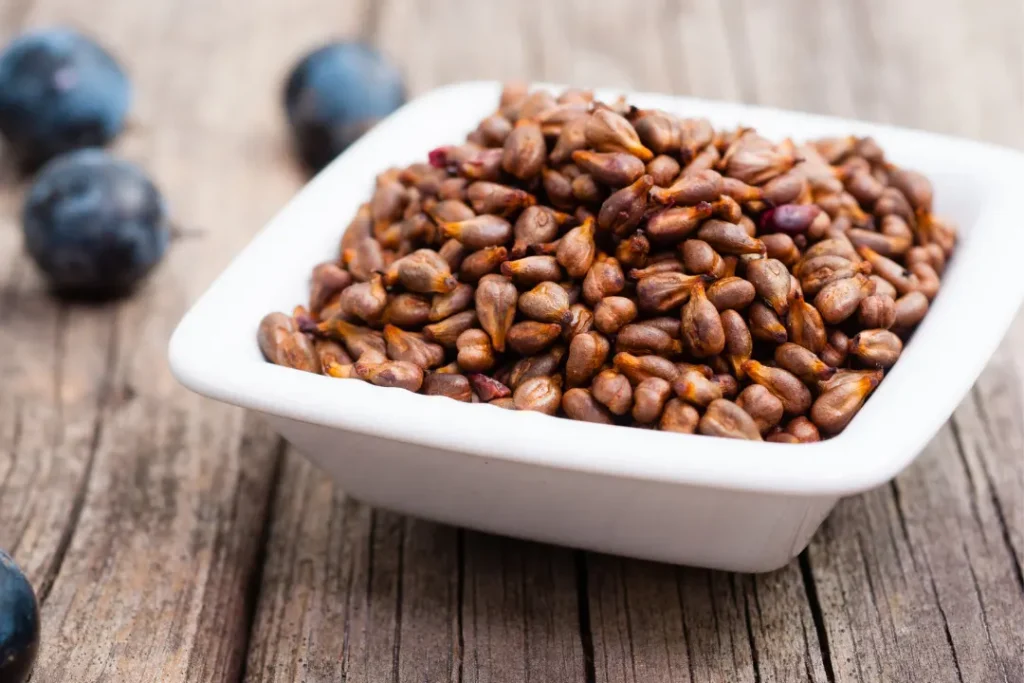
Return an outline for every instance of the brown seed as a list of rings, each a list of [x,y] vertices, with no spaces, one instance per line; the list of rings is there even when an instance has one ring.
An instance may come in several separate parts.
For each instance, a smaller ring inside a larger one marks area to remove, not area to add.
[[[750,306],[748,312],[749,329],[754,339],[761,341],[778,344],[787,341],[788,337],[787,330],[773,310],[759,301],[755,301]]]
[[[275,364],[309,372],[318,373],[320,369],[320,360],[313,343],[306,334],[300,331],[293,318],[283,313],[270,313],[261,320],[257,336],[259,346],[265,358]]]
[[[381,363],[369,366],[361,365],[358,361],[354,366],[357,377],[378,386],[404,389],[415,392],[419,390],[422,385],[424,377],[423,369],[414,363],[401,361],[386,361]]]
[[[877,275],[869,275],[869,278],[875,285],[875,295],[880,296],[886,296],[895,300],[899,296],[895,288],[891,283]]]
[[[504,352],[507,331],[511,326],[515,317],[516,307],[519,296],[515,286],[507,277],[491,274],[483,277],[478,284],[475,294],[476,311],[482,327],[490,336],[494,349],[499,352]]]
[[[514,364],[508,374],[507,382],[509,386],[515,389],[526,379],[531,377],[552,375],[557,373],[559,366],[567,351],[566,347],[562,345],[555,345],[544,353],[521,359]]]
[[[574,336],[590,331],[594,324],[594,313],[583,304],[576,303],[570,306],[569,311],[570,315],[569,322],[564,325],[563,337],[566,341],[570,341]]]
[[[782,233],[774,233],[761,236],[761,241],[766,245],[766,258],[776,259],[783,263],[788,267],[794,266],[801,256],[800,250],[796,246],[793,240],[789,235]]]
[[[681,138],[680,155],[684,160],[692,160],[691,165],[696,162],[701,151],[709,148],[715,152],[717,158],[718,150],[713,144],[715,132],[709,120],[705,118],[687,118],[680,121]]]
[[[697,371],[687,371],[678,375],[672,383],[672,389],[679,398],[699,407],[704,407],[713,401],[723,397],[722,389],[718,384]]]
[[[657,377],[669,382],[673,380],[679,375],[680,371],[676,365],[667,359],[656,355],[644,355],[638,356],[628,353],[617,353],[612,360],[616,369],[623,374],[636,386],[648,378]]]
[[[786,329],[789,340],[813,353],[820,353],[826,345],[826,331],[821,315],[815,307],[805,301],[803,294],[796,294],[792,299],[789,311],[786,317]],[[796,282],[795,277],[792,282]]]
[[[504,152],[502,148],[493,148],[491,149],[481,149],[469,155],[457,165],[457,172],[467,181],[481,180],[498,181],[501,177]],[[453,198],[460,198],[464,196],[464,190],[459,197]]]
[[[834,330],[829,333],[827,344],[819,355],[824,362],[833,367],[839,368],[845,364],[849,347],[849,338],[840,330]]]
[[[343,256],[344,252],[350,249],[354,249],[358,243],[364,239],[372,236],[372,221],[369,204],[362,204],[346,228],[340,241],[339,256]]]
[[[689,299],[692,291],[696,284],[706,282],[706,275],[686,275],[680,272],[663,272],[650,275],[639,280],[636,286],[636,300],[639,308],[647,312],[667,312],[679,307]]]
[[[663,273],[673,273],[682,274],[684,271],[684,264],[675,258],[667,258],[654,261],[645,267],[640,269],[634,268],[629,271],[630,278],[637,281]]]
[[[645,163],[651,160],[654,156],[652,152],[641,144],[639,136],[627,119],[606,108],[597,108],[587,120],[585,131],[587,142],[594,148],[601,152],[612,153],[625,153],[633,156]]]
[[[801,260],[794,269],[794,276],[803,277],[806,264],[816,257],[827,255],[840,256],[854,262],[860,261],[857,251],[843,233],[841,237],[833,237],[817,242],[806,250]]]
[[[735,178],[725,177],[721,179],[721,193],[740,203],[744,203],[763,200],[764,196],[764,192],[762,188],[749,185]]]
[[[699,412],[691,405],[677,398],[672,398],[665,404],[659,424],[659,429],[662,431],[691,434],[696,432],[700,418]]]
[[[807,384],[814,386],[817,382],[826,380],[833,376],[836,369],[822,361],[816,354],[804,347],[791,342],[787,342],[776,347],[774,357],[776,364],[781,368],[795,375]]]
[[[545,281],[519,296],[518,305],[520,311],[527,317],[536,321],[552,323],[568,323],[570,319],[569,306],[570,308],[569,297],[564,288],[558,283]]]
[[[765,254],[766,248],[763,242],[750,236],[739,224],[713,219],[705,222],[697,232],[697,238],[707,243],[720,254]]]
[[[448,262],[437,252],[429,249],[420,249],[395,261],[387,271],[385,277],[385,283],[389,286],[399,283],[409,291],[422,293],[446,293],[452,291],[458,285],[458,281],[451,273]]]
[[[720,368],[726,371],[715,374],[710,380],[719,387],[723,397],[731,400],[735,399],[739,391],[739,383],[733,375],[729,374],[727,365]]]
[[[637,315],[637,306],[631,298],[616,296],[611,296],[603,299],[596,306],[593,313],[593,324],[602,334],[611,335],[617,333],[620,329],[634,320]]]
[[[720,168],[724,169],[724,175],[730,176],[752,185],[760,185],[789,170],[796,163],[795,148],[790,140],[777,145],[751,131],[736,139],[726,151],[720,163]]]
[[[715,202],[723,193],[723,180],[721,175],[715,171],[709,169],[689,175],[679,176],[672,185],[665,187],[656,187],[650,190],[650,198],[661,205],[693,205],[703,202]]]
[[[795,202],[809,191],[807,179],[798,166],[788,172],[777,176],[763,185],[763,196],[764,200],[776,207]]]
[[[819,312],[823,320],[830,324],[838,324],[850,317],[857,309],[861,300],[873,293],[874,285],[867,277],[861,274],[857,274],[853,277],[835,281],[823,287],[814,299],[814,306]]]
[[[572,154],[573,162],[585,173],[594,178],[598,182],[613,187],[624,187],[638,180],[645,172],[644,162],[630,154],[622,152],[612,152],[604,153],[585,150],[578,150]]]
[[[597,219],[598,226],[601,230],[612,233],[618,236],[624,236],[634,230],[643,218],[647,204],[647,194],[653,185],[653,177],[649,175],[643,175],[633,183],[611,194],[602,204]]]
[[[540,283],[549,281],[558,282],[563,276],[562,270],[554,256],[539,255],[530,256],[512,261],[506,261],[501,264],[501,273],[510,278],[520,287],[532,287]]]
[[[898,336],[886,329],[868,329],[860,332],[851,339],[849,353],[855,357],[865,366],[875,368],[889,368],[897,361],[902,351],[903,345]]]
[[[601,372],[594,378],[591,388],[591,393],[594,399],[606,406],[610,412],[616,415],[624,415],[631,409],[633,401],[633,392],[631,384],[625,376],[613,369],[608,369]]]
[[[588,389],[580,388],[571,388],[563,394],[561,406],[567,417],[575,420],[605,424],[613,424],[613,418],[609,411],[594,398]]]
[[[465,198],[465,189],[469,182],[465,178],[457,177],[447,178],[440,183],[437,196],[441,199],[450,199],[461,200]]]
[[[389,301],[383,282],[383,277],[377,273],[370,281],[357,283],[350,286],[342,292],[339,301],[340,309],[346,316],[355,317],[372,324],[379,322]]]
[[[358,281],[367,281],[373,273],[384,269],[384,261],[380,242],[370,236],[357,241],[354,246],[343,251],[343,260],[352,278]]]
[[[681,332],[687,347],[694,356],[701,358],[718,355],[725,349],[725,335],[720,316],[716,308],[707,298],[702,281],[698,281],[692,288],[689,300],[683,307],[681,315]]]
[[[507,260],[508,252],[504,246],[498,247],[488,247],[469,254],[462,262],[459,273],[459,279],[464,282],[476,282],[486,274],[498,271],[501,264]]]
[[[639,118],[633,121],[633,126],[639,138],[640,142],[655,153],[663,156],[669,154],[677,154],[680,148],[682,138],[679,119],[668,113],[656,110],[647,110],[640,113]]]
[[[491,214],[506,217],[536,203],[535,197],[523,190],[487,181],[477,181],[467,186],[467,196],[476,214]]]
[[[493,114],[483,120],[478,126],[478,131],[480,131],[484,144],[489,147],[502,147],[512,128],[512,126],[509,120],[500,114]]]
[[[713,168],[719,163],[721,156],[719,152],[715,146],[709,144],[701,149],[696,155],[692,156],[692,160],[686,164],[681,175],[692,175]]]
[[[357,360],[367,351],[373,351],[382,355],[386,355],[386,347],[383,337],[380,332],[353,324],[340,318],[333,318],[316,325],[316,331],[331,338],[342,342],[350,355]]]
[[[328,262],[317,265],[312,271],[309,309],[313,315],[318,315],[323,307],[333,298],[352,283],[352,275],[333,262]]]
[[[475,212],[463,201],[454,199],[446,199],[433,204],[424,205],[429,208],[430,213],[443,221],[450,222],[455,222],[467,220],[475,216]],[[489,182],[484,184],[491,185]]]
[[[648,354],[669,355],[681,353],[682,348],[681,343],[662,330],[651,326],[635,324],[628,324],[619,330],[616,337],[616,351],[640,354]]]
[[[938,293],[940,285],[939,276],[929,263],[919,262],[910,266],[910,270],[913,276],[917,278],[918,291],[924,294],[929,300],[933,300]]]
[[[351,365],[353,360],[340,344],[332,340],[326,339],[315,339],[313,342],[314,350],[319,361],[321,370],[324,374],[328,374],[328,368],[333,365]]]
[[[633,393],[634,404],[631,413],[633,418],[638,422],[646,424],[653,423],[662,415],[665,405],[672,393],[671,384],[667,381],[659,377],[650,377],[638,383]]]
[[[740,205],[734,200],[726,196],[721,196],[718,200],[711,202],[712,216],[725,222],[739,224],[750,237],[754,237],[757,231],[755,225],[751,219],[743,214]]]
[[[820,434],[818,428],[807,418],[803,416],[799,416],[792,419],[786,426],[785,433],[794,438],[800,443],[810,443],[820,441]]]
[[[604,255],[600,253],[592,264],[585,277],[582,287],[583,299],[593,307],[606,297],[620,293],[625,288],[625,277],[617,260]]]
[[[892,327],[898,330],[908,330],[919,324],[929,309],[929,301],[923,293],[916,291],[905,294],[894,302],[894,321]]]
[[[701,419],[698,426],[700,433],[706,435],[758,441],[762,440],[761,434],[753,418],[735,403],[726,399],[718,399],[711,402]]]
[[[733,373],[741,379],[745,376],[742,369],[743,363],[751,358],[753,347],[751,333],[741,315],[734,310],[726,310],[721,313],[720,318],[722,323],[726,344],[723,355]]]
[[[932,208],[933,190],[931,182],[922,174],[912,170],[893,167],[889,167],[889,181],[891,185],[901,192],[915,210],[930,213]]]
[[[826,286],[840,280],[853,277],[858,274],[864,274],[870,271],[870,265],[866,262],[854,263],[844,257],[835,255],[823,255],[803,262],[803,266],[800,270],[800,280],[801,288],[807,296],[815,296]]]
[[[454,290],[444,294],[435,294],[430,305],[428,319],[432,322],[438,322],[467,309],[473,304],[475,291],[471,285],[459,284]]]
[[[457,360],[460,369],[465,372],[483,372],[491,369],[496,361],[490,338],[487,333],[479,329],[468,329],[460,334],[456,341],[456,347],[458,351]]]
[[[512,235],[512,227],[509,222],[498,216],[485,214],[464,221],[452,222],[437,221],[446,237],[455,238],[471,249],[475,250],[487,247],[504,245]]]
[[[544,163],[547,151],[542,131],[539,124],[535,121],[527,119],[520,119],[506,139],[503,146],[501,164],[505,171],[522,180],[526,180],[538,175]]]
[[[455,348],[458,336],[466,330],[477,326],[478,320],[476,310],[467,310],[449,317],[445,319],[424,327],[423,332],[426,339],[440,344],[448,348]]]
[[[468,379],[462,374],[432,372],[427,374],[424,378],[422,389],[425,395],[444,396],[460,402],[472,402],[472,391]]]
[[[892,214],[896,215],[906,221],[909,225],[914,226],[916,221],[914,212],[906,197],[899,190],[894,187],[887,187],[882,193],[880,197],[874,205],[874,215],[879,218]]]
[[[807,411],[811,404],[811,395],[809,390],[798,377],[784,369],[767,366],[752,359],[744,363],[743,370],[752,381],[763,386],[780,399],[787,413],[795,415],[801,414]]]
[[[444,349],[439,345],[425,341],[421,334],[405,331],[393,325],[384,325],[383,334],[386,345],[387,355],[391,360],[409,362],[425,369],[441,365],[444,361]]]
[[[648,219],[646,226],[646,234],[654,241],[661,244],[675,244],[695,230],[712,212],[712,204],[704,202],[694,206],[676,207],[669,208],[656,213]]]
[[[595,332],[587,332],[574,337],[570,343],[565,372],[566,380],[569,386],[579,386],[587,384],[603,365],[609,354],[610,350],[609,342],[601,335]]]
[[[674,339],[681,339],[681,324],[679,316],[659,316],[637,322],[639,324],[654,327],[664,332]]]
[[[661,187],[666,187],[672,184],[673,180],[679,175],[681,168],[678,162],[673,157],[663,154],[656,157],[646,165],[646,173],[651,176],[656,186]]]
[[[785,315],[789,309],[789,299],[791,275],[783,263],[774,259],[761,259],[747,263],[746,278],[753,285],[758,296],[768,303],[779,316]]]
[[[716,279],[725,276],[726,264],[719,254],[707,243],[698,239],[689,239],[684,242],[681,249],[683,261],[686,271],[696,274],[707,274]]]
[[[550,242],[557,238],[560,226],[572,218],[567,215],[542,206],[530,206],[525,209],[516,221],[514,229],[514,244],[512,248],[512,255],[518,258],[527,252],[528,248],[534,245]]]
[[[741,310],[745,308],[754,300],[756,293],[755,286],[748,281],[737,277],[727,277],[713,282],[708,286],[706,291],[708,299],[720,312],[729,309]]]
[[[557,261],[566,271],[570,277],[577,278],[583,277],[592,265],[596,250],[594,238],[595,221],[591,218],[571,230],[560,239],[556,254]]]
[[[540,376],[530,378],[522,382],[515,390],[513,397],[514,408],[519,410],[540,412],[549,415],[555,415],[561,406],[562,400],[561,383],[560,378]]]
[[[507,334],[507,342],[509,347],[516,352],[525,356],[531,356],[541,352],[557,340],[563,331],[560,325],[553,323],[545,323],[533,321],[524,321],[512,325]]]
[[[780,423],[783,417],[784,409],[781,400],[764,387],[758,384],[751,384],[740,393],[736,400],[737,405],[745,411],[754,421],[758,428],[759,432],[763,435]]]
[[[573,179],[572,184],[572,190],[574,198],[580,202],[590,205],[598,205],[602,203],[606,195],[605,191],[598,184],[595,178],[589,174],[582,174]]]
[[[882,371],[836,375],[827,388],[823,387],[822,392],[811,407],[810,420],[822,431],[833,436],[842,431],[860,409],[868,396],[882,379]]]
[[[549,156],[551,164],[562,164],[570,160],[573,152],[587,148],[586,132],[588,117],[577,117],[563,125],[553,149]]]
[[[570,210],[576,205],[576,199],[573,192],[572,181],[560,172],[556,170],[550,169],[545,167],[542,171],[543,183],[544,190],[551,204],[555,207],[562,210]]]
[[[870,329],[888,329],[893,326],[896,318],[896,309],[894,299],[887,295],[874,294],[863,299],[860,303],[858,309],[858,321],[862,327]]]
[[[467,377],[475,393],[481,401],[488,403],[495,400],[510,397],[512,393],[509,387],[496,379],[480,373],[470,373]]]
[[[428,322],[431,306],[430,301],[425,297],[417,294],[403,293],[392,297],[383,312],[382,321],[406,329],[418,329]]]
[[[439,248],[438,253],[448,265],[451,272],[457,271],[469,251],[462,243],[454,239],[448,239]]]

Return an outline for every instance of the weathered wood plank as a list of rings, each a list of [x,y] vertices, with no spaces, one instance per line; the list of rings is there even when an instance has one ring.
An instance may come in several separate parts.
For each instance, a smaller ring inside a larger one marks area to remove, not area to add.
[[[281,39],[291,13],[260,2],[236,33],[222,29],[238,25],[236,13],[226,6],[158,7],[112,1],[88,8],[77,3],[41,0],[32,5],[27,21],[34,25],[62,21],[86,26],[123,58],[137,89],[132,128],[117,145],[122,153],[149,168],[165,191],[180,223],[211,229],[204,240],[178,243],[151,282],[130,301],[100,309],[56,306],[45,299],[31,271],[21,265],[5,299],[16,301],[17,314],[2,332],[24,340],[13,347],[32,359],[8,386],[24,386],[15,470],[3,489],[4,543],[19,541],[17,551],[47,595],[43,608],[43,645],[34,680],[236,680],[240,671],[248,636],[250,590],[279,449],[275,436],[253,425],[239,411],[210,405],[177,388],[166,367],[166,341],[185,307],[295,187],[299,179],[291,164],[266,164],[283,148],[276,105],[277,91],[263,99],[264,80],[239,76],[238,62],[257,75],[279,68],[291,46]],[[34,328],[54,319],[60,330],[43,336]],[[205,144],[191,144],[201,134]]]

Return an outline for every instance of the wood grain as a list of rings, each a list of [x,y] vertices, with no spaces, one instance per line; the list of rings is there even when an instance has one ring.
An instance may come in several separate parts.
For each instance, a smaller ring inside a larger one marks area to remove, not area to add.
[[[800,559],[771,575],[747,576],[645,563],[499,538],[403,517],[350,500],[300,455],[287,450],[257,420],[188,395],[173,384],[164,359],[167,336],[185,307],[302,181],[288,151],[279,111],[279,85],[292,61],[309,46],[339,34],[373,41],[403,66],[414,93],[460,79],[519,77],[687,94],[858,117],[1024,146],[1023,7],[1007,0],[977,6],[964,0],[842,2],[725,0],[482,2],[469,0],[255,3],[106,0],[86,6],[71,0],[15,0],[0,7],[0,37],[58,20],[87,27],[123,58],[138,89],[130,128],[117,150],[151,170],[170,198],[177,221],[204,234],[177,244],[150,284],[131,301],[95,308],[62,305],[49,297],[19,249],[17,213],[23,186],[6,166],[0,172],[0,404],[0,545],[13,550],[44,598],[44,647],[34,681],[145,680],[551,682],[1024,681],[1024,384],[1024,319],[1020,319],[971,393],[916,463],[891,484],[842,502]]]

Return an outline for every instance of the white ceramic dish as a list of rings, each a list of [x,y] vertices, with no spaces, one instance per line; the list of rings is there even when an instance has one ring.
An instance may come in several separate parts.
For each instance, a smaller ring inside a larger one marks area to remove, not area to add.
[[[984,144],[866,123],[756,107],[651,94],[625,93],[632,104],[709,118],[717,125],[749,124],[772,138],[858,134],[875,136],[893,161],[924,171],[934,182],[938,213],[958,224],[962,238],[930,313],[883,383],[840,437],[811,445],[757,443],[596,425],[469,404],[298,372],[265,363],[254,340],[258,321],[270,310],[288,310],[307,299],[310,268],[335,254],[340,235],[359,204],[370,196],[375,173],[387,167],[424,159],[432,147],[457,142],[496,106],[500,85],[474,82],[443,87],[418,98],[384,121],[323,171],[271,221],[187,313],[170,342],[170,362],[177,379],[197,393],[263,413],[274,427],[355,496],[373,504],[422,517],[498,533],[648,559],[744,571],[765,571],[781,566],[801,551],[840,496],[866,490],[889,480],[912,461],[955,408],[998,345],[1024,296],[1024,276],[1018,267],[1021,241],[1019,185],[1024,175],[1024,155]]]

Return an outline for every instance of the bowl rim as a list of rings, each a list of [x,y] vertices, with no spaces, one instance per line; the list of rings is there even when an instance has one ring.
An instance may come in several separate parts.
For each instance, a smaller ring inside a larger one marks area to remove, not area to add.
[[[172,374],[188,389],[216,400],[284,418],[463,454],[620,477],[750,491],[826,496],[858,492],[886,482],[911,462],[943,424],[978,377],[1011,323],[1024,296],[1024,277],[1014,277],[1012,258],[1023,240],[1015,233],[1014,180],[1024,176],[1024,154],[994,145],[880,124],[758,106],[615,89],[596,89],[600,97],[623,93],[631,102],[717,118],[792,129],[794,137],[815,137],[823,130],[875,136],[885,148],[894,142],[923,159],[956,159],[956,166],[985,190],[970,234],[999,234],[1001,249],[980,254],[977,239],[961,244],[950,268],[964,269],[953,288],[946,282],[914,340],[844,433],[828,441],[797,445],[745,441],[594,424],[455,401],[304,373],[266,363],[256,352],[255,331],[258,320],[231,325],[233,302],[266,271],[259,267],[286,252],[298,216],[336,191],[336,181],[346,173],[353,174],[391,139],[430,117],[476,114],[494,107],[501,84],[489,81],[471,81],[442,86],[409,102],[371,130],[302,188],[233,260],[186,313],[172,335],[168,350]],[[969,302],[968,283],[982,275],[999,296]],[[943,369],[907,400],[898,395],[938,366]],[[247,341],[233,338],[234,347],[209,343],[223,335],[246,335]],[[887,418],[892,411],[913,414],[911,423],[895,424]],[[952,368],[939,365],[950,349],[960,349]],[[927,344],[916,343],[926,330],[936,340]],[[558,84],[538,83],[532,87],[563,88]]]

